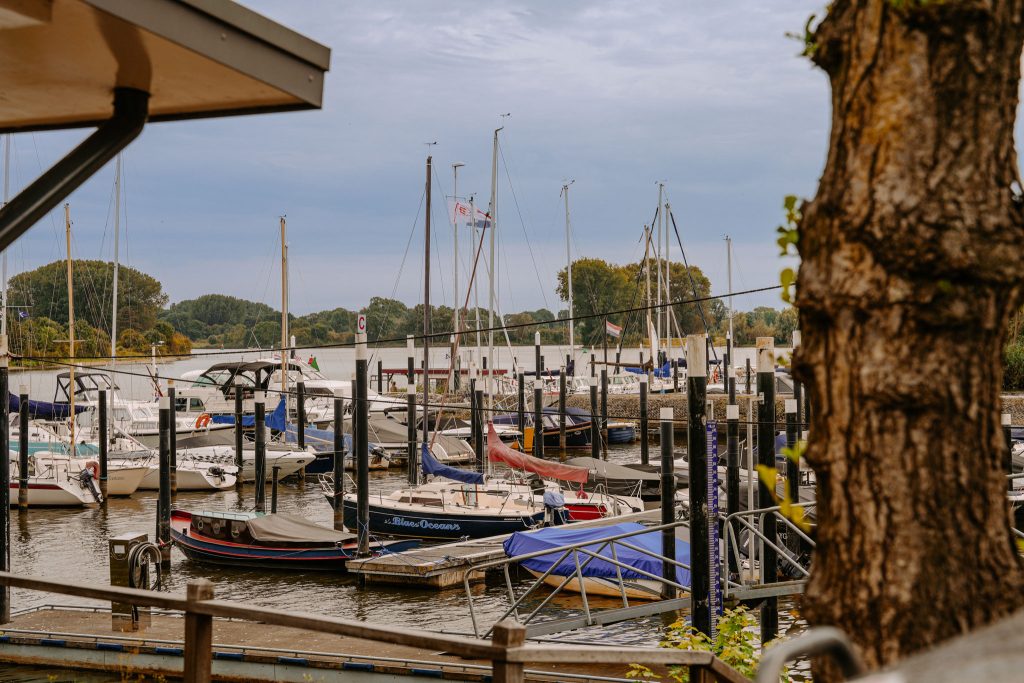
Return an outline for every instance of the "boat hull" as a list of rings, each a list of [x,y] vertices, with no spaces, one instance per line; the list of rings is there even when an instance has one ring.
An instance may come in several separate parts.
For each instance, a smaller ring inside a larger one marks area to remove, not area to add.
[[[90,493],[84,490],[76,491],[74,484],[69,484],[65,487],[55,483],[39,482],[30,480],[28,488],[28,507],[81,507],[95,502]],[[19,486],[17,481],[12,481],[9,488],[10,506],[17,507]]]
[[[543,525],[544,510],[531,514],[489,515],[447,514],[441,511],[422,512],[371,504],[369,508],[370,532],[379,534],[400,537],[446,540],[458,540],[464,538],[481,538],[514,533]],[[345,526],[350,529],[357,529],[356,504],[354,500],[346,498],[343,504]]]
[[[207,470],[178,468],[175,473],[175,486],[177,490],[185,491],[224,490],[235,486],[236,478],[232,475],[227,473],[222,476],[211,475]],[[159,467],[150,467],[138,488],[144,490],[159,490]]]
[[[623,588],[627,598],[631,600],[660,600],[661,583],[657,581],[648,579],[624,579],[622,588],[617,579],[598,577],[584,577],[582,587],[586,592],[587,596],[602,596],[616,598],[622,598]],[[574,576],[560,589],[565,592],[581,593],[581,585],[578,577]],[[542,579],[545,584],[553,588],[558,588],[566,578],[550,574]],[[526,570],[536,578],[540,578],[542,573],[526,568]]]

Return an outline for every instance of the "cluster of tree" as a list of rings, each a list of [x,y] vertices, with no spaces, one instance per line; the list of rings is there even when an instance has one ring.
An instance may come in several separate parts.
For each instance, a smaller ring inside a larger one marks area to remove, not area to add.
[[[57,261],[12,277],[9,282],[8,327],[11,349],[15,354],[31,357],[62,358],[70,356],[67,273],[67,262]],[[188,354],[191,350],[191,340],[172,325],[157,319],[168,299],[158,280],[133,268],[121,265],[118,274],[118,353],[133,354],[148,352],[153,344],[158,344],[160,354]],[[80,260],[73,263],[73,277],[75,332],[75,355],[82,357],[111,356],[111,320],[113,305],[113,263],[93,260]]]

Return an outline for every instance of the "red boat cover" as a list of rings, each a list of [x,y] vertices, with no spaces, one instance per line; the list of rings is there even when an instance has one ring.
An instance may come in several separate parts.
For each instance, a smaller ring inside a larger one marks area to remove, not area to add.
[[[544,477],[576,482],[583,484],[588,481],[589,472],[587,468],[561,464],[541,459],[522,453],[513,450],[501,442],[492,424],[488,424],[487,450],[489,459],[494,462],[501,462],[511,467],[532,472]]]

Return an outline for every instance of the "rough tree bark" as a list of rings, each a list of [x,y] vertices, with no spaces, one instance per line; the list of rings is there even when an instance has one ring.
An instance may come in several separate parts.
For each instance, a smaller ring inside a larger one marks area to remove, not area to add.
[[[796,293],[804,344],[795,360],[796,375],[808,385],[814,407],[807,459],[818,475],[819,540],[804,606],[810,623],[839,625],[851,635],[869,665],[876,667],[1003,616],[1024,604],[1024,574],[1011,537],[999,421],[1002,347],[1009,320],[1021,302],[1024,271],[1024,217],[1013,136],[1024,38],[1024,0],[836,0],[812,36],[811,59],[829,75],[832,91],[832,126],[829,152],[816,197],[803,207],[797,244],[802,258]],[[835,672],[816,665],[816,680],[832,680]]]

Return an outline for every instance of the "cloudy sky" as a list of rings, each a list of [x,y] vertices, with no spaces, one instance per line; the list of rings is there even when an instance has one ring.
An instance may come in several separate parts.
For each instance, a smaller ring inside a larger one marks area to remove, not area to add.
[[[173,302],[213,291],[278,304],[278,215],[288,215],[293,312],[302,313],[338,306],[357,308],[378,294],[412,302],[422,298],[423,179],[428,140],[436,165],[433,302],[452,300],[452,229],[439,198],[452,192],[452,162],[461,162],[458,192],[488,200],[492,130],[503,123],[499,180],[500,287],[503,311],[558,306],[554,275],[565,259],[562,183],[570,178],[574,257],[598,257],[621,263],[640,259],[642,226],[651,220],[657,201],[657,181],[664,181],[689,259],[710,275],[714,294],[726,292],[725,234],[734,238],[734,288],[773,286],[782,266],[773,243],[784,194],[812,195],[826,149],[829,110],[827,79],[797,55],[799,44],[784,34],[798,30],[821,3],[810,0],[759,2],[637,1],[419,1],[245,0],[244,4],[332,48],[323,110],[220,120],[152,124],[124,154],[125,262],[160,279]],[[72,196],[75,258],[112,258],[113,167],[112,163]],[[11,183],[16,191],[86,134],[79,132],[15,135]],[[62,216],[56,212],[35,226],[10,252],[12,273],[63,257]],[[774,293],[737,299],[739,308],[780,303]]]

